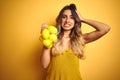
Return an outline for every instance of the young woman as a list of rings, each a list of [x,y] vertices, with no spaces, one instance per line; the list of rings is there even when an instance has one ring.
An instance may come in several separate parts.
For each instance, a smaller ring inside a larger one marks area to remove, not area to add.
[[[79,59],[83,59],[84,58],[84,54],[83,49],[85,45],[85,44],[89,43],[98,39],[107,33],[110,29],[111,28],[107,25],[103,23],[93,20],[86,19],[81,16],[78,12],[76,8],[75,4],[72,4],[65,6],[60,12],[56,20],[56,26],[58,29],[58,38],[57,42],[55,42],[53,47],[48,49],[49,48],[43,47],[43,49],[41,57],[41,64],[44,69],[45,67],[47,71],[46,80],[82,80],[79,69]],[[95,29],[95,31],[89,33],[83,34],[82,35],[81,28],[81,23],[84,23],[89,25]],[[41,27],[44,28],[48,25],[46,24],[45,24]]]

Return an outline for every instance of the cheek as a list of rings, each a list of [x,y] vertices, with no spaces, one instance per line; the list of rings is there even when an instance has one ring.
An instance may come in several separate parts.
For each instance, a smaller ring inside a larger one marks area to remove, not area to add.
[[[62,19],[61,22],[64,23],[65,21],[65,19]]]
[[[70,20],[74,23],[75,23],[75,20],[74,19]]]
[[[65,22],[65,20],[63,18],[61,21],[62,26]]]
[[[73,23],[74,26],[75,22],[74,20],[70,21]]]

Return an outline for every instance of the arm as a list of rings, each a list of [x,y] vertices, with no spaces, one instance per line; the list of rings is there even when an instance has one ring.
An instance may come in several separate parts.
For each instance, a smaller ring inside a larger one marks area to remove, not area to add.
[[[41,64],[44,69],[46,69],[48,66],[50,62],[50,53],[51,49],[47,49],[46,47],[43,47],[42,54],[40,60],[41,58]]]
[[[47,68],[50,62],[50,53],[51,49],[49,49],[44,46],[43,47],[41,57],[40,59],[42,67],[45,68]],[[41,28],[40,33],[41,35],[41,31],[48,26],[47,24],[43,24]]]
[[[87,24],[91,26],[96,30],[94,31],[89,33],[83,34],[83,37],[85,44],[96,40],[98,39],[107,33],[110,29],[110,27],[106,24],[93,20],[85,19],[83,17],[82,18],[78,12],[77,13],[81,21],[82,22]]]
[[[82,21],[82,22],[87,24],[91,26],[96,29],[95,31],[88,33],[84,34],[83,37],[85,43],[88,43],[94,41],[98,39],[107,33],[110,29],[111,28],[107,25],[103,23],[97,21],[85,19],[83,20]]]

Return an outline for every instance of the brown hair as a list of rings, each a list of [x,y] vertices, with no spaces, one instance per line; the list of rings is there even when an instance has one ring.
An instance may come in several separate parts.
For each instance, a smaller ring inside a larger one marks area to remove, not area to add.
[[[76,8],[75,4],[71,4],[69,5],[68,5],[64,7],[63,8],[60,12],[56,19],[56,25],[58,29],[58,40],[55,44],[54,47],[53,54],[60,54],[60,51],[62,51],[62,45],[61,47],[62,42],[62,38],[64,34],[64,31],[61,26],[62,21],[63,13],[65,10],[71,10],[72,16],[73,14],[73,19],[75,20],[75,24],[71,31],[70,36],[69,34],[70,40],[70,46],[73,46],[69,48],[73,49],[71,50],[75,52],[74,53],[78,55],[80,58],[84,56],[83,53],[83,49],[84,45],[82,37],[81,26],[81,21],[76,12],[77,9]]]

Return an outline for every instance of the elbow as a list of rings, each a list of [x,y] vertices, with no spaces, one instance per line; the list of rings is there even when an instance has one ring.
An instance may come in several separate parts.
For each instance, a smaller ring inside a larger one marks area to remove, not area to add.
[[[110,30],[111,29],[110,26],[107,25],[105,26],[104,27],[101,31],[100,29],[100,35],[102,36],[108,33]]]
[[[105,29],[101,32],[104,34],[108,33],[110,30],[111,29],[110,26],[107,25],[103,28]]]
[[[105,31],[105,33],[108,33],[110,31],[111,27],[107,25]]]
[[[41,63],[41,66],[43,69],[47,69],[48,65],[47,64]]]
[[[47,69],[48,66],[46,65],[42,65],[43,70],[44,69]]]
[[[41,61],[41,66],[43,69],[47,69],[47,68],[49,64],[49,63]]]

